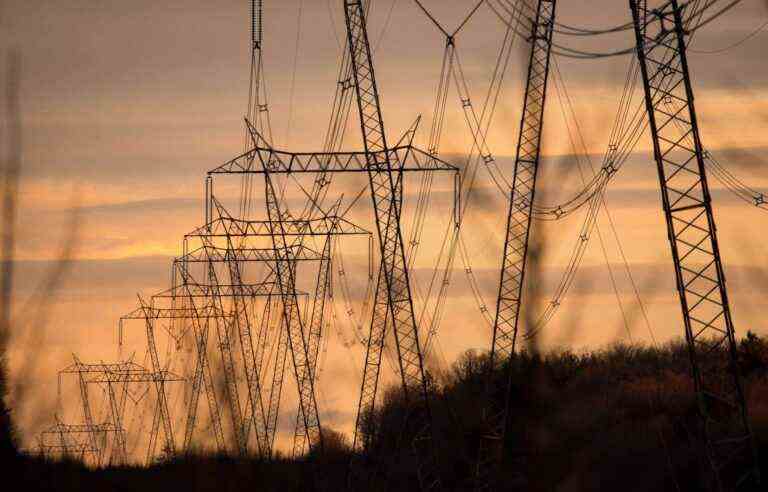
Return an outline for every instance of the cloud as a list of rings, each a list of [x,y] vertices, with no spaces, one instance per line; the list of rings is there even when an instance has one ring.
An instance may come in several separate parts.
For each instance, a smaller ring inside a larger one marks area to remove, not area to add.
[[[122,214],[143,215],[158,213],[168,213],[171,209],[175,212],[183,209],[196,211],[201,207],[200,198],[158,198],[128,202],[112,203],[83,207],[79,209],[83,214],[99,214],[118,215]]]
[[[170,266],[169,257],[149,256],[109,260],[71,260],[62,291],[70,295],[77,293],[78,297],[86,299],[93,297],[96,301],[105,290],[127,293],[134,293],[148,285],[163,285],[167,283]],[[57,260],[22,260],[15,262],[18,279],[18,289],[21,294],[32,292],[36,287],[40,279],[57,264]]]

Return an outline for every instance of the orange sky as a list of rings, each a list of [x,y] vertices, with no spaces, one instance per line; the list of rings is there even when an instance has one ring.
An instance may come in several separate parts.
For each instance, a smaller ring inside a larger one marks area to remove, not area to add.
[[[146,296],[168,285],[168,261],[180,252],[181,236],[202,222],[203,173],[242,151],[242,121],[248,91],[248,2],[244,0],[159,2],[144,0],[130,2],[75,0],[56,2],[28,0],[4,3],[0,12],[0,46],[20,48],[23,66],[21,98],[24,135],[24,165],[19,221],[17,292],[20,302],[30,295],[60,252],[74,213],[78,217],[77,246],[69,273],[52,303],[52,317],[39,329],[46,348],[43,361],[31,376],[41,393],[35,402],[52,400],[56,369],[67,364],[72,351],[87,359],[116,358],[116,320],[135,306],[137,291]],[[340,1],[304,0],[298,26],[299,0],[266,2],[265,61],[276,146],[300,151],[320,148],[335,86],[343,23]],[[768,148],[768,64],[764,63],[765,32],[723,54],[689,54],[703,141],[730,170],[758,189],[768,186],[765,155]],[[621,243],[647,307],[651,329],[660,341],[683,335],[648,137],[608,189],[607,200]],[[370,20],[370,36],[377,41],[376,63],[386,125],[393,140],[421,113],[425,119],[418,142],[426,142],[443,47],[441,36],[408,0],[389,0],[376,0]],[[712,180],[716,217],[738,332],[768,333],[762,314],[766,308],[766,213],[737,201]],[[594,347],[627,338],[601,250],[592,241],[573,291],[543,337],[548,346]],[[600,154],[605,146],[629,57],[598,61],[556,60],[590,152]],[[485,206],[471,212],[465,238],[487,303],[494,303],[506,206],[484,174],[478,187]],[[333,426],[349,432],[359,378],[362,348],[344,349],[342,341],[353,334],[347,325],[332,335],[321,381],[321,408]],[[435,360],[444,366],[466,349],[488,347],[489,333],[467,288],[461,266],[454,277]],[[482,101],[504,30],[489,10],[482,8],[456,40],[474,101]],[[572,163],[560,108],[551,86],[543,147],[542,182],[549,202],[574,194],[579,182],[566,172]],[[508,176],[519,121],[525,49],[521,43],[513,57],[488,143]],[[729,45],[754,30],[768,15],[763,1],[748,0],[697,35],[693,48],[703,52]],[[558,280],[583,216],[578,214],[563,223],[536,226],[547,242],[543,294]],[[558,20],[571,25],[605,26],[628,20],[627,2],[559,2]],[[449,210],[450,181],[439,177],[434,207],[413,276],[424,287]],[[471,143],[455,92],[449,94],[443,152],[463,155]],[[609,261],[617,273],[619,294],[627,312],[637,305],[605,217],[600,222]],[[424,2],[446,26],[455,25],[472,2],[431,0]],[[365,275],[365,243],[350,241],[345,250],[348,271]],[[367,200],[353,210],[352,219],[374,231]],[[18,371],[27,347],[20,336],[11,351],[11,371]],[[30,408],[17,415],[27,444],[35,425]],[[579,47],[629,47],[631,32],[598,45],[583,42]],[[631,326],[633,340],[649,341],[647,325],[640,319]],[[349,178],[336,189],[352,196],[364,181]],[[360,148],[357,127],[352,124],[344,147]],[[236,185],[217,189],[224,200],[236,200]],[[285,401],[286,416],[295,408],[292,394]],[[139,340],[124,353],[144,351]],[[290,91],[296,63],[293,99]]]

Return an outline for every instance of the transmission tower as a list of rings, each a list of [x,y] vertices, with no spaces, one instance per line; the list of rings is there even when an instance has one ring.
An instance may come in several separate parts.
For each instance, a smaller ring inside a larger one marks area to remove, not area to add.
[[[361,0],[343,0],[349,49],[369,180],[380,244],[382,271],[386,286],[387,301],[385,306],[377,296],[374,307],[371,334],[385,331],[388,317],[391,321],[398,354],[398,361],[405,399],[416,405],[411,419],[416,428],[413,445],[418,462],[418,477],[422,490],[441,490],[433,432],[428,390],[423,364],[423,358],[415,316],[401,227],[402,173],[394,167],[389,155],[368,35],[364,8]],[[376,155],[383,151],[383,159]]]
[[[309,365],[312,370],[311,377],[315,378],[317,359],[324,317],[325,302],[330,286],[330,276],[331,260],[330,251],[332,238],[339,236],[363,236],[371,238],[371,233],[338,215],[339,201],[327,214],[319,218],[309,219],[280,220],[285,236],[293,238],[288,250],[293,270],[292,274],[295,279],[295,261],[318,260],[319,266],[312,310],[308,325],[307,341]],[[268,279],[277,276],[276,266],[279,256],[278,249],[254,250],[241,247],[245,238],[271,237],[269,221],[247,220],[233,219],[212,195],[211,200],[219,215],[206,232],[196,231],[194,235],[208,237],[207,243],[214,238],[226,238],[227,247],[239,253],[234,257],[240,262],[252,260],[266,261],[269,270]],[[265,439],[270,449],[274,437],[280,392],[282,387],[282,370],[287,352],[288,341],[280,332],[278,342],[277,370],[273,373],[273,382],[266,414],[267,435]],[[306,432],[301,414],[297,415],[297,426],[294,435],[294,456],[302,455],[307,449]],[[303,244],[304,240],[313,237],[324,237],[324,247],[322,253],[316,253]],[[233,248],[235,243],[240,244],[239,249]],[[214,244],[210,242],[209,247],[214,249]],[[253,253],[260,252],[259,256]]]
[[[353,442],[353,449],[359,452],[368,452],[373,444],[371,436],[365,433],[366,420],[372,415],[374,411],[381,364],[381,359],[387,328],[392,326],[391,314],[389,308],[389,296],[386,284],[383,262],[381,263],[377,278],[373,304],[373,320],[367,343],[365,360]],[[397,173],[396,194],[398,205],[402,207],[402,173]],[[410,146],[413,140],[418,121],[403,135],[401,142],[406,142]],[[395,153],[392,158],[396,169],[402,168],[402,162]]]
[[[174,456],[176,452],[175,444],[170,415],[169,413],[166,394],[165,381],[161,379],[156,379],[154,383],[158,397],[158,412],[159,418],[163,426],[165,441],[165,450],[170,456]],[[140,306],[144,311],[146,315],[145,319],[146,335],[152,368],[152,372],[160,374],[163,370],[160,364],[155,340],[154,329],[154,321],[149,315],[151,307],[139,297]]]
[[[85,461],[90,456],[96,466],[100,465],[102,458],[102,448],[98,441],[104,441],[107,433],[113,433],[119,430],[112,423],[96,424],[65,424],[57,421],[54,425],[42,431],[38,438],[38,446],[41,455],[45,457],[54,457],[59,456],[75,458]]]
[[[307,338],[309,364],[312,378],[315,383],[317,382],[317,369],[318,357],[323,331],[325,304],[331,285],[331,239],[329,235],[325,240],[316,282]],[[298,412],[294,429],[292,455],[295,459],[301,456],[307,451],[307,431],[304,426],[304,421]]]
[[[266,297],[268,307],[278,294],[277,284],[273,281],[278,254],[274,248],[254,248],[244,241],[256,237],[268,237],[266,221],[243,221],[232,218],[212,195],[210,199],[218,213],[218,217],[206,225],[185,236],[185,245],[194,238],[203,245],[177,260],[184,277],[182,285],[189,287],[193,281],[189,271],[190,264],[199,263],[205,265],[224,264],[230,272],[234,272],[229,285],[218,284],[217,293],[209,292],[214,297],[231,298],[230,309],[217,306],[215,311],[229,313],[227,319],[235,319],[240,315],[240,342],[247,388],[249,393],[243,419],[244,428],[239,435],[239,439],[247,439],[250,429],[254,429],[260,453],[264,456],[270,456],[275,429],[269,424],[277,418],[273,414],[264,410],[261,383],[261,366],[263,362],[263,343],[257,343],[254,349],[251,333],[251,320],[248,316],[248,301],[260,297]],[[248,284],[243,281],[240,271],[245,263],[259,262],[267,266],[266,280],[258,284]],[[321,260],[321,255],[300,244],[289,249],[290,262]],[[194,419],[194,410],[199,388],[199,384],[194,385],[187,435],[191,432]],[[269,318],[269,312],[266,308],[262,321],[262,336]],[[276,407],[271,397],[268,409],[275,413]],[[205,351],[200,351],[198,356],[202,357]],[[277,384],[283,383],[281,375]],[[199,371],[195,379],[199,382]],[[269,394],[276,393],[273,388]]]
[[[476,468],[476,490],[491,490],[495,472],[502,461],[507,424],[510,413],[512,382],[512,369],[511,358],[514,352],[518,331],[534,199],[539,161],[556,4],[555,0],[538,0],[535,18],[532,22],[529,40],[531,45],[522,115],[517,146],[513,180],[510,192],[504,249],[488,373],[486,407],[484,411],[484,433],[481,437]],[[506,366],[506,375],[500,399],[494,384],[494,368]],[[520,473],[522,467],[517,463],[515,472]]]
[[[277,277],[281,296],[284,325],[288,333],[288,339],[299,396],[299,406],[309,447],[315,447],[322,453],[323,448],[322,433],[312,375],[311,363],[297,298],[294,291],[295,285],[295,271],[292,267],[287,253],[289,249],[284,226],[280,221],[283,216],[281,212],[277,194],[269,173],[265,173],[265,197],[269,219],[268,225],[278,258],[276,262]]]
[[[650,11],[645,2],[630,1],[646,103],[661,190],[662,202],[675,270],[676,285],[679,293],[699,415],[698,424],[708,465],[707,488],[720,491],[732,490],[759,482],[755,445],[749,423],[743,389],[737,362],[737,348],[713,214],[686,53],[686,27],[683,20],[688,4],[681,6],[674,0]],[[674,112],[668,109],[670,103],[675,105]]]
[[[185,280],[179,285],[152,296],[151,309],[138,308],[120,318],[120,328],[122,333],[126,321],[133,320],[144,320],[148,315],[156,322],[160,320],[177,320],[188,323],[193,333],[195,348],[195,365],[193,374],[190,379],[192,395],[188,403],[188,414],[184,436],[183,452],[187,454],[190,450],[192,436],[196,420],[200,387],[204,385],[216,441],[219,452],[224,452],[225,448],[218,404],[214,387],[214,380],[207,357],[207,340],[210,320],[227,315],[216,310],[212,302],[205,302],[209,299],[194,293],[200,290],[191,287],[193,281],[189,275],[182,273]],[[170,307],[158,307],[158,303],[165,300],[170,301]],[[198,300],[202,297],[206,305],[198,306]],[[182,270],[175,260],[174,270]]]
[[[93,429],[95,425],[91,408],[88,390],[88,386],[84,376],[81,372],[78,372],[78,382],[85,426],[90,429]],[[96,434],[92,432],[87,434],[90,441],[90,447],[93,449],[101,449],[98,443]],[[101,455],[100,452],[97,456],[97,465],[100,464]]]
[[[107,387],[105,393],[108,399],[112,429],[114,436],[115,446],[110,457],[110,464],[123,465],[127,464],[128,456],[126,445],[126,431],[123,425],[123,417],[128,394],[128,386],[143,383],[153,383],[157,381],[170,382],[183,382],[184,378],[165,370],[158,373],[150,371],[141,366],[130,361],[126,361],[114,363],[84,363],[74,356],[74,363],[59,372],[60,377],[64,375],[76,375],[82,390],[91,384],[95,384]],[[150,439],[147,464],[151,464],[155,438],[154,434]],[[82,402],[85,415],[90,414],[90,404],[86,398]]]
[[[259,454],[269,456],[269,452],[265,434],[266,428],[266,422],[263,404],[262,392],[259,375],[256,371],[256,358],[251,331],[251,322],[248,311],[248,298],[245,292],[241,287],[243,283],[241,268],[244,262],[240,256],[238,247],[234,244],[232,237],[227,235],[227,247],[225,251],[227,265],[231,284],[236,287],[236,294],[233,298],[233,320],[236,326],[239,339],[248,397],[247,404],[250,411],[250,420],[246,416],[243,421],[244,427],[242,437],[247,448],[248,435],[246,422],[252,422]]]
[[[312,152],[298,153],[275,149],[251,127],[253,148],[208,172],[210,176],[260,174],[273,176],[293,174],[317,174],[320,178],[339,173],[370,173],[369,159],[378,162],[389,162],[402,184],[402,173],[425,172],[448,172],[453,174],[455,183],[454,190],[458,190],[459,169],[413,146],[412,146],[415,125],[405,133],[396,146],[385,149],[351,152]],[[383,266],[379,279],[379,300],[384,294],[386,302],[379,302],[379,306],[384,306],[374,318],[371,334],[368,339],[369,350],[367,355],[355,436],[359,435],[360,416],[372,407],[375,396],[382,347],[377,346],[376,340],[382,340],[387,326],[386,313],[390,311],[388,305],[389,291],[386,287]],[[301,234],[310,235],[325,234],[328,229],[328,219],[300,219],[295,221],[281,220],[284,234]],[[248,235],[270,235],[269,221],[254,222],[247,226]],[[340,217],[335,217],[340,227],[357,227]],[[279,227],[274,226],[276,234],[280,234]],[[413,365],[403,364],[410,369],[414,369]],[[454,196],[454,208],[458,201]],[[402,192],[396,195],[401,200]],[[355,441],[359,444],[360,440],[356,436]],[[401,184],[395,184],[397,188],[401,188]],[[413,389],[412,383],[408,388]]]

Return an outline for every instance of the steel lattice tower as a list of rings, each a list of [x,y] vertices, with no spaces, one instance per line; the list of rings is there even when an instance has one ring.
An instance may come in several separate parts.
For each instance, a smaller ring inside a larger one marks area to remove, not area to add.
[[[396,344],[403,389],[407,401],[417,405],[413,419],[416,428],[413,444],[418,463],[418,477],[422,490],[437,490],[442,487],[438,476],[427,384],[423,364],[423,359],[414,312],[406,258],[400,223],[402,192],[401,172],[393,167],[393,163],[389,156],[370,46],[367,32],[365,14],[361,0],[343,0],[349,49],[370,185],[380,245],[382,268],[388,298],[386,308],[377,297],[374,304],[371,334],[378,331],[383,333],[390,316]]]
[[[374,411],[379,379],[382,355],[387,329],[392,326],[389,308],[389,296],[386,285],[384,267],[382,262],[379,269],[374,297],[372,323],[366,347],[366,353],[356,419],[353,441],[353,450],[361,452],[369,452],[372,445],[372,436],[365,434],[366,421]],[[396,198],[398,206],[402,207],[402,171],[397,174],[396,191]],[[413,125],[400,141],[407,141],[410,146],[415,135],[416,124]],[[402,164],[396,153],[392,155],[396,168],[401,168]]]
[[[331,247],[332,241],[329,235],[325,240],[317,276],[314,297],[307,336],[308,355],[312,381],[317,381],[317,365],[323,331],[324,315],[327,297],[331,287]],[[307,432],[300,412],[296,415],[292,453],[293,458],[301,457],[308,449]]]
[[[225,315],[214,308],[212,297],[195,295],[195,288],[187,275],[185,283],[178,287],[156,295],[151,299],[171,298],[174,304],[172,308],[141,307],[122,317],[120,321],[121,327],[126,320],[144,320],[148,317],[154,322],[158,320],[189,320],[193,334],[196,352],[194,372],[191,381],[191,396],[187,406],[188,414],[185,427],[183,446],[184,453],[190,451],[191,441],[195,427],[200,390],[203,384],[208,402],[214,432],[219,452],[223,452],[225,447],[218,404],[214,387],[214,381],[207,355],[209,324],[213,318]],[[196,297],[203,297],[207,303],[203,306],[197,306]]]
[[[683,19],[684,8],[674,0],[657,9],[649,10],[643,1],[630,0],[647,109],[661,189],[661,195],[674,266],[699,413],[699,428],[709,466],[708,487],[717,491],[734,490],[740,485],[759,480],[755,449],[737,362],[736,342],[712,208],[686,55],[686,31]]]
[[[75,355],[74,363],[59,372],[59,379],[64,375],[76,375],[79,383],[86,428],[98,428],[105,429],[104,425],[111,426],[110,432],[114,434],[114,447],[109,463],[113,465],[127,465],[126,431],[123,425],[123,416],[128,393],[128,385],[137,383],[176,382],[181,382],[185,379],[166,370],[159,372],[149,371],[143,367],[130,361],[114,363],[83,363]],[[105,424],[94,424],[91,416],[91,409],[87,389],[90,384],[95,384],[107,387],[103,394],[107,397],[109,408],[109,417],[111,421]],[[158,428],[156,425],[150,437],[150,443],[148,447],[147,465],[151,465]],[[95,449],[99,458],[96,464],[101,464],[102,450],[94,440],[96,433],[91,433],[89,446]],[[163,406],[160,398],[165,396],[158,393],[157,409],[158,413]],[[89,419],[92,423],[88,424]]]
[[[93,442],[106,440],[106,433],[115,433],[121,430],[116,428],[112,423],[96,424],[91,425],[85,424],[65,424],[57,421],[54,425],[42,431],[38,439],[39,452],[43,457],[53,458],[60,455],[72,458],[76,457],[85,462],[87,456],[91,456],[95,465],[100,465],[103,457],[101,447]]]
[[[404,172],[451,172],[454,177],[454,190],[458,190],[459,169],[415,147],[412,143],[416,128],[415,123],[393,147],[376,151],[334,152],[314,152],[298,153],[275,149],[250,125],[253,148],[210,171],[208,176],[263,174],[273,176],[284,174],[316,174],[322,176],[340,173],[370,173],[369,160],[377,162],[390,162],[397,179],[395,185],[396,190],[401,190]],[[389,290],[386,286],[386,277],[382,263],[379,274],[376,295],[378,311],[373,317],[360,396],[355,437],[355,449],[361,452],[360,427],[364,413],[372,409],[375,401],[383,341],[388,326],[392,326],[391,320],[386,318],[391,315],[389,304]],[[340,217],[329,217],[321,219],[280,221],[286,235],[325,235],[337,228],[343,233],[369,233]],[[269,221],[252,221],[245,223],[242,234],[270,236]],[[278,354],[287,354],[288,339],[279,338]],[[402,192],[398,192],[395,197],[399,205],[402,200]],[[279,227],[275,226],[275,234],[280,235]],[[416,443],[429,444],[428,440]],[[215,224],[217,229],[222,226]]]
[[[556,2],[552,0],[539,0],[535,17],[532,21],[530,41],[531,46],[523,108],[518,140],[512,187],[510,192],[506,231],[500,280],[490,357],[487,387],[488,393],[484,415],[485,434],[481,436],[477,464],[475,489],[480,490],[490,490],[494,469],[501,464],[507,424],[510,411],[512,369],[510,359],[514,352],[518,331],[525,272],[540,151]],[[505,386],[500,398],[497,389],[493,388],[493,376],[495,367],[507,364]]]
[[[170,414],[168,407],[165,389],[165,381],[157,378],[154,382],[158,396],[158,417],[163,426],[165,441],[165,449],[171,456],[175,455],[176,450]],[[153,373],[160,374],[163,370],[160,364],[154,334],[154,320],[149,316],[145,316],[146,335],[152,368]],[[140,299],[142,309],[148,314],[150,307]]]
[[[267,224],[277,258],[275,264],[276,275],[282,302],[283,320],[288,339],[299,396],[299,408],[307,440],[310,448],[315,447],[322,453],[323,446],[322,433],[315,393],[313,374],[307,341],[295,290],[295,281],[296,273],[289,256],[290,247],[287,240],[286,228],[282,221],[283,215],[275,188],[268,168],[264,166],[265,199],[268,216]],[[254,146],[259,139],[253,131],[251,135]]]

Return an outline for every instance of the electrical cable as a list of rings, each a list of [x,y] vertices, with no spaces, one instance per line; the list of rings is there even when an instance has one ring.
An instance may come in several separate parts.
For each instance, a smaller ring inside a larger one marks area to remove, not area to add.
[[[687,49],[688,52],[692,52],[698,54],[718,54],[726,52],[743,44],[751,39],[763,31],[768,25],[768,20],[756,28],[743,38],[736,42],[725,46],[721,48],[709,50],[698,50],[690,48]]]
[[[703,13],[721,0],[711,0],[698,9],[698,0],[690,0],[680,4],[680,8],[694,7],[686,20],[688,21],[692,18],[697,16],[701,18],[693,27],[688,29],[689,35],[705,26],[739,4],[743,0],[733,0],[727,5],[702,21]],[[597,52],[581,50],[558,44],[552,43],[552,53],[560,56],[579,59],[596,59],[627,55],[632,53],[637,49],[633,46],[618,50],[603,52]],[[509,1],[496,0],[497,6],[491,0],[487,0],[486,4],[501,22],[510,27],[511,23],[510,19],[513,12],[524,16],[529,22],[533,22],[531,18],[526,16],[522,9]],[[626,30],[626,24],[607,30],[607,32],[617,32]],[[514,29],[514,33],[529,42],[527,34]],[[654,10],[659,11],[666,7],[668,3]],[[498,9],[502,9],[508,14],[506,16]],[[654,16],[652,12],[649,16],[652,20]]]

